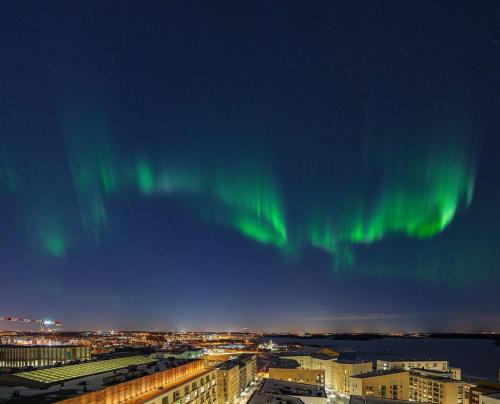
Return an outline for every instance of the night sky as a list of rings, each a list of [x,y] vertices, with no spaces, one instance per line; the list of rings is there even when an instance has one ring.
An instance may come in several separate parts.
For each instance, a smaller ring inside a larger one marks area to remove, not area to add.
[[[158,2],[12,1],[0,5],[0,274],[1,315],[62,320],[64,329],[177,329],[311,331],[457,331],[500,330],[500,239],[499,2],[385,1],[348,2],[324,1],[170,1]]]

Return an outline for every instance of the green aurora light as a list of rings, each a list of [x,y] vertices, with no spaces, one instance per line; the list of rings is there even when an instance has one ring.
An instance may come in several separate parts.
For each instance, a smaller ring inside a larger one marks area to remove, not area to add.
[[[178,195],[194,207],[202,220],[229,227],[250,239],[273,246],[287,255],[296,256],[309,247],[325,250],[334,257],[335,267],[349,266],[354,260],[353,248],[359,244],[372,244],[390,235],[401,235],[413,238],[430,238],[443,231],[451,222],[461,207],[468,207],[472,198],[475,178],[474,161],[461,142],[429,143],[409,157],[403,153],[393,155],[387,152],[387,144],[374,148],[358,166],[346,167],[340,182],[336,179],[335,165],[329,155],[320,167],[331,167],[331,176],[312,170],[312,180],[298,178],[287,182],[280,167],[273,165],[273,157],[264,158],[255,147],[238,147],[230,144],[222,151],[207,152],[203,157],[184,146],[169,145],[167,152],[160,147],[153,152],[127,153],[118,151],[108,126],[91,114],[82,114],[62,125],[66,132],[65,144],[73,197],[78,208],[68,207],[72,202],[61,204],[62,217],[72,217],[75,210],[80,213],[79,231],[59,220],[52,224],[47,222],[47,212],[40,210],[37,214],[44,218],[39,234],[40,246],[50,255],[61,258],[69,248],[68,238],[76,240],[83,234],[97,242],[108,224],[110,202],[116,197],[139,195],[150,198],[165,198]],[[17,188],[12,164],[6,164],[4,158],[0,170],[3,188],[12,192]],[[378,172],[373,186],[366,187],[372,171]]]

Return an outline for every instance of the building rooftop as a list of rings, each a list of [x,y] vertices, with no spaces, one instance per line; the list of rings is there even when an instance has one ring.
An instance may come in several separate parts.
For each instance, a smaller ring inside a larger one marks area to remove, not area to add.
[[[401,400],[397,400],[384,398],[370,397],[366,397],[351,395],[350,397],[349,404],[408,404],[409,402],[410,401]]]
[[[9,402],[22,404],[26,403],[35,404],[41,404],[57,402],[76,396],[97,391],[110,386],[126,383],[170,369],[196,361],[188,360],[160,360],[152,364],[142,364],[128,368],[113,370],[102,373],[93,374],[55,384],[45,384],[32,382],[27,383],[23,386],[17,384],[21,379],[16,379],[14,384],[8,384],[4,386],[0,386],[0,402],[4,402],[12,397],[14,392],[20,392],[20,396],[12,398]],[[166,388],[174,388],[188,381],[205,374],[212,369],[204,369],[197,371],[173,381],[162,387]],[[134,398],[140,401],[132,401],[141,403],[140,399],[160,394],[164,394],[165,389],[158,389],[154,388]]]
[[[401,373],[408,373],[408,371],[403,369],[392,369],[390,370],[376,370],[369,372],[355,375],[351,376],[351,377],[360,379],[374,377],[387,375]]]
[[[344,359],[340,359],[336,361],[336,362],[340,364],[356,364],[367,363],[371,363],[371,361],[357,359],[355,360]]]
[[[0,349],[3,348],[20,348],[24,349],[35,348],[70,348],[74,347],[75,348],[87,347],[89,346],[83,344],[81,345],[47,345],[42,344],[36,345],[28,345],[8,344],[0,344]]]
[[[377,362],[430,362],[428,361],[437,362],[448,362],[447,360],[440,358],[399,358],[397,359],[378,359]]]
[[[50,368],[24,372],[16,373],[15,377],[49,385],[58,383],[69,380],[76,379],[96,374],[103,373],[124,368],[131,366],[155,362],[158,360],[148,357],[140,356],[122,357],[121,358],[89,362],[81,364],[63,366]]]
[[[300,398],[292,396],[271,394],[267,393],[263,393],[257,390],[251,397],[248,402],[248,404],[304,404]]]
[[[493,398],[499,400],[500,400],[500,392],[496,392],[498,393],[487,394],[487,397]]]
[[[228,370],[239,366],[239,362],[233,360],[229,360],[222,363],[216,365],[215,367],[220,370]]]
[[[449,382],[464,383],[460,380],[457,380],[452,378],[451,372],[444,372],[432,370],[420,369],[410,369],[410,376],[414,376],[423,377],[429,379],[442,381]]]
[[[181,354],[185,352],[199,352],[204,350],[203,348],[183,347],[175,347],[177,348],[162,349],[155,352],[168,353],[177,354]]]
[[[337,359],[335,358],[330,355],[324,353],[318,352],[289,352],[282,355],[280,356],[284,358],[296,356],[307,356],[318,359],[325,360],[333,360]]]
[[[274,365],[276,366],[270,366],[270,368],[293,369],[300,367],[300,363],[295,360],[291,359],[280,358],[276,364]]]
[[[277,395],[281,395],[309,397],[319,397],[326,398],[327,396],[325,391],[323,387],[315,385],[300,383],[284,381],[272,379],[266,379],[262,385],[260,391],[262,393],[272,394]]]

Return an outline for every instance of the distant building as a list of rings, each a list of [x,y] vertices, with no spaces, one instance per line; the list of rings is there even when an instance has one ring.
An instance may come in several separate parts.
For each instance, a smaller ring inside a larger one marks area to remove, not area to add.
[[[461,369],[459,368],[449,366],[449,362],[445,360],[429,359],[424,360],[420,359],[402,359],[398,360],[377,360],[377,370],[405,369],[403,370],[419,369],[449,373],[454,380],[461,380]]]
[[[266,379],[261,386],[260,390],[254,393],[247,404],[327,404],[327,396],[324,388],[320,386],[269,379]]]
[[[16,345],[0,345],[0,368],[44,367],[53,365],[57,363],[65,363],[73,361],[90,359],[91,355],[90,346],[85,346],[61,345],[57,346],[41,345],[30,346]]]
[[[332,389],[337,392],[346,395],[350,395],[350,377],[361,374],[371,372],[373,369],[373,365],[371,361],[366,361],[358,360],[354,361],[348,360],[340,360],[332,362]]]
[[[153,358],[160,359],[166,359],[170,358],[181,359],[196,359],[202,357],[204,354],[204,349],[187,348],[186,349],[159,351],[156,352],[151,355]]]
[[[448,361],[444,360],[430,359],[421,360],[417,359],[401,359],[397,360],[377,360],[377,365],[376,363],[377,370],[382,370],[401,369],[408,370],[416,368],[441,371],[445,372],[449,372],[449,365]]]
[[[463,382],[452,378],[451,373],[448,372],[414,369],[410,371],[409,384],[409,397],[410,401],[415,401],[436,404],[464,404],[465,397],[464,386]]]
[[[391,370],[377,370],[367,373],[360,374],[350,377],[349,394],[354,395],[368,397],[386,398],[393,400],[403,400],[407,401],[409,398],[409,372],[402,369],[393,369]]]

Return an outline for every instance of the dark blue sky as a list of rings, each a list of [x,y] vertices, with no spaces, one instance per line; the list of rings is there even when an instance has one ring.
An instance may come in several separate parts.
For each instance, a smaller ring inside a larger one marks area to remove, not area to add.
[[[499,274],[500,204],[499,77],[498,73],[499,31],[497,2],[337,2],[333,1],[299,2],[41,2],[19,1],[0,5],[2,61],[0,68],[0,272],[1,315],[61,319],[65,328],[310,330],[315,331],[368,331],[411,330],[454,331],[500,330]]]

